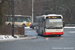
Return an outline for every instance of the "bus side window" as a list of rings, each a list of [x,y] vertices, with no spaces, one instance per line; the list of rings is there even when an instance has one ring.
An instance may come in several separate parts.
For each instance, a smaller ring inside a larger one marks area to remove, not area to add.
[[[14,21],[17,22],[17,18],[15,16]]]

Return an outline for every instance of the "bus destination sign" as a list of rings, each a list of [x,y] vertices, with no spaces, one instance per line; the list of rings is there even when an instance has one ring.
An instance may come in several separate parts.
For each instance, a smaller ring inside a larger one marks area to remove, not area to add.
[[[49,16],[47,17],[45,18],[47,19],[61,19],[61,16]]]

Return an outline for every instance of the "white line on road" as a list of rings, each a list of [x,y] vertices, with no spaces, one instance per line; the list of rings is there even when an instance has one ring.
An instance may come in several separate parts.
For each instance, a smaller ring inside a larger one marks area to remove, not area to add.
[[[75,33],[75,31],[69,31],[69,33]]]
[[[67,33],[72,34],[70,33],[75,34],[75,31],[69,31],[64,33]]]

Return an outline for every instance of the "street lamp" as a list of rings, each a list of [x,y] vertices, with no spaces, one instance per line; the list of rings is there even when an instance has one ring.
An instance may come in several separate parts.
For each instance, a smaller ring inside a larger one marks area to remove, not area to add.
[[[32,0],[32,24],[34,21],[34,0]]]
[[[2,1],[3,0],[0,0],[0,4]]]
[[[1,0],[0,3],[2,2]]]
[[[12,10],[12,35],[14,38],[14,0],[11,0],[11,4]]]

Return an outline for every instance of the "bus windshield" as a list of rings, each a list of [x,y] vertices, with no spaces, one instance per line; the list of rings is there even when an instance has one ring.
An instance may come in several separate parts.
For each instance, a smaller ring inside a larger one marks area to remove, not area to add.
[[[46,19],[46,28],[54,28],[52,29],[56,28],[54,29],[58,28],[62,28],[63,26],[63,24],[62,19]]]

